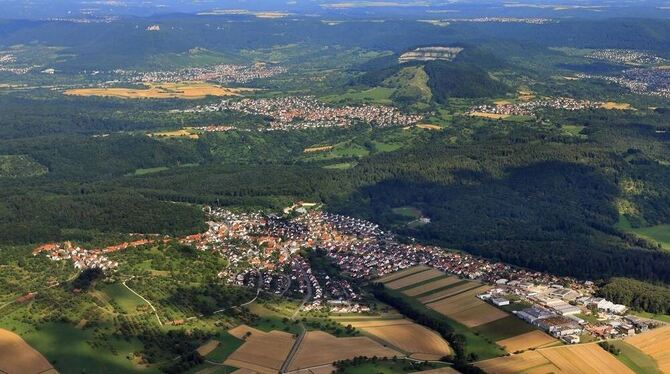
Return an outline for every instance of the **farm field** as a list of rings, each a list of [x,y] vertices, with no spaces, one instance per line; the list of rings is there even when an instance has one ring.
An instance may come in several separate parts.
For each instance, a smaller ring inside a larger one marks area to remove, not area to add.
[[[121,312],[128,314],[138,313],[138,308],[147,304],[136,295],[126,288],[120,283],[114,283],[112,284],[106,285],[101,289],[101,293],[104,295],[105,299],[113,301],[121,310]]]
[[[126,99],[201,99],[210,96],[237,96],[251,90],[238,88],[228,88],[217,85],[204,82],[183,82],[181,83],[151,83],[147,84],[147,88],[142,89],[132,88],[83,88],[66,90],[64,95],[77,96],[91,96],[112,97]]]
[[[59,323],[51,323],[42,326],[39,331],[30,332],[24,336],[25,340],[50,360],[61,373],[87,372],[112,373],[125,372],[123,373],[140,372],[147,374],[159,372],[157,368],[139,366],[125,357],[142,349],[142,344],[136,338],[129,341],[122,339],[111,339],[107,342],[116,350],[116,355],[108,351],[93,348],[86,342],[92,339],[93,333],[90,329],[83,330],[69,324]]]
[[[526,333],[509,338],[496,341],[497,344],[504,348],[507,352],[512,353],[523,351],[533,348],[538,348],[543,346],[557,343],[557,340],[543,332],[538,330],[534,330]]]
[[[224,361],[225,365],[252,370],[257,372],[270,374],[278,372],[289,353],[295,341],[295,337],[291,334],[279,331],[264,332],[244,325],[229,330],[229,333],[236,338],[244,340],[244,343]]]
[[[488,373],[495,374],[507,374],[524,372],[529,373],[584,373],[621,374],[634,373],[630,369],[620,362],[612,355],[604,350],[596,343],[539,349],[534,351],[528,351],[521,354],[497,358],[478,362],[476,365]]]
[[[510,117],[510,115],[504,114],[487,113],[483,112],[473,112],[469,114],[474,117],[480,117],[490,119],[505,119]]]
[[[509,316],[473,328],[474,331],[494,341],[497,341],[511,338],[523,334],[537,330],[536,328],[513,315],[507,315]]]
[[[609,101],[611,102],[607,102],[603,103],[601,107],[604,109],[613,110],[628,110],[632,109],[631,104],[627,103],[613,102]]]
[[[403,319],[399,320],[387,320],[356,322],[351,322],[352,326],[385,341],[394,347],[406,352],[413,358],[429,360],[438,360],[443,357],[448,355],[452,352],[447,342],[438,334],[428,329],[409,320]]]
[[[53,374],[57,372],[48,360],[19,336],[7,330],[0,329],[0,372],[7,373],[38,373]]]
[[[435,269],[428,269],[430,270],[423,271],[419,273],[410,275],[397,280],[385,283],[386,287],[393,289],[398,289],[411,286],[419,283],[427,281],[431,279],[441,277],[445,275],[444,273]]]
[[[616,225],[616,227],[624,231],[633,233],[638,236],[656,243],[660,244],[663,249],[670,250],[670,224],[663,224],[646,227],[632,227],[631,225],[625,216],[621,215],[619,221]]]
[[[428,295],[419,298],[419,301],[426,304],[434,302],[439,300],[457,295],[465,292],[469,292],[473,290],[482,290],[476,292],[484,292],[487,290],[486,286],[482,286],[479,282],[466,281],[462,283],[453,283],[452,286],[446,288],[446,289],[436,292],[429,293]]]
[[[432,291],[452,285],[461,281],[458,277],[452,276],[445,278],[441,279],[402,291],[405,295],[413,297],[428,293]]]
[[[650,356],[656,361],[659,369],[663,372],[670,372],[670,326],[665,326],[625,339],[625,343],[629,344]]]
[[[328,364],[339,360],[350,359],[361,355],[371,357],[373,356],[390,358],[394,356],[402,356],[400,352],[387,348],[367,337],[337,338],[324,332],[318,331],[311,331],[306,333],[291,362],[290,362],[288,370],[292,370],[304,369]]]
[[[147,134],[151,137],[162,138],[179,138],[198,139],[199,135],[192,130],[188,129],[180,129],[178,130],[158,132]]]
[[[305,148],[303,151],[303,153],[308,153],[321,152],[333,150],[334,146],[318,146],[320,147],[315,147]]]
[[[391,273],[379,278],[377,281],[383,283],[385,283],[393,281],[410,275],[416,273],[430,269],[427,265],[418,265],[412,267],[395,272]]]
[[[608,342],[619,349],[620,353],[617,357],[618,359],[632,370],[639,374],[660,374],[661,372],[658,367],[656,362],[654,359],[637,348],[621,340],[613,340]]]
[[[420,124],[416,125],[417,128],[429,130],[442,130],[443,128],[442,126],[431,124]]]

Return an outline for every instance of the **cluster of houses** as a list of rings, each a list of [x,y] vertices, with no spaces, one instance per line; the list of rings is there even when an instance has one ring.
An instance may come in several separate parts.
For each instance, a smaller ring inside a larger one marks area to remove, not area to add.
[[[12,54],[0,54],[0,73],[3,72],[11,73],[19,75],[25,74],[38,67],[37,65],[27,66],[20,66],[16,64],[16,57]]]
[[[670,70],[656,67],[650,68],[638,68],[626,70],[619,74],[613,75],[598,75],[578,74],[577,77],[583,79],[600,79],[615,83],[627,89],[633,93],[643,95],[658,96],[666,98],[670,98]]]
[[[74,267],[82,270],[92,268],[97,268],[107,272],[118,268],[118,263],[111,260],[102,254],[102,250],[87,250],[75,245],[69,241],[62,243],[50,243],[42,245],[34,249],[33,255],[45,252],[47,257],[53,261],[71,261]]]
[[[633,50],[621,49],[601,49],[593,51],[585,56],[589,58],[623,64],[643,65],[650,64],[657,64],[662,63],[666,60],[662,58],[645,52]]]
[[[537,24],[544,24],[558,22],[548,18],[528,18],[506,17],[478,17],[476,18],[451,18],[444,21],[451,22],[459,22],[482,23],[514,23]]]
[[[118,69],[113,71],[113,73],[122,76],[124,81],[148,83],[153,82],[175,82],[175,83],[187,81],[213,81],[221,83],[245,83],[259,79],[266,79],[286,72],[286,68],[280,66],[258,63],[259,64],[246,65],[221,64],[203,67],[192,67],[170,71],[156,71],[140,72],[132,70],[126,70]]]
[[[492,105],[480,105],[470,109],[468,112],[469,115],[475,115],[483,113],[488,114],[516,116],[534,116],[537,110],[545,108],[552,109],[556,109],[572,111],[601,108],[603,106],[603,102],[587,100],[581,100],[564,97],[557,98],[541,99],[516,103]]]
[[[290,130],[314,128],[343,127],[350,126],[356,123],[367,123],[378,127],[401,126],[408,126],[413,125],[423,120],[423,115],[415,115],[403,114],[395,107],[375,105],[332,107],[320,102],[313,97],[307,96],[290,96],[286,97],[266,98],[253,99],[249,98],[238,100],[226,99],[217,104],[198,106],[181,112],[194,113],[213,112],[230,110],[248,114],[271,118],[269,126],[266,130]]]

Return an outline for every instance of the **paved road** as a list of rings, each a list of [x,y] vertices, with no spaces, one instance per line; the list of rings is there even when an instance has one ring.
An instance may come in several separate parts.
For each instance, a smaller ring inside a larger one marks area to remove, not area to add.
[[[292,361],[306,333],[306,329],[304,325],[300,322],[301,333],[298,336],[285,360],[280,369],[279,373],[286,373],[290,364]],[[313,292],[312,286],[308,279],[302,277],[306,281],[307,287],[307,293],[303,299],[301,304],[296,310],[290,319],[294,320],[297,316],[300,311],[307,302],[312,298]]]

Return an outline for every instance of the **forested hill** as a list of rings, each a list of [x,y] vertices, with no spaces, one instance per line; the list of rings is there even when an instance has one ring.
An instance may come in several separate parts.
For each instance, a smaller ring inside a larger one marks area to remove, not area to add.
[[[128,67],[140,68],[150,61],[151,56],[159,54],[183,53],[197,47],[219,52],[237,52],[247,49],[261,49],[279,45],[300,44],[308,46],[339,46],[345,48],[361,48],[383,51],[401,52],[419,45],[441,45],[457,43],[481,44],[484,39],[488,43],[508,41],[559,47],[598,48],[627,48],[651,50],[666,53],[670,48],[670,21],[633,19],[617,20],[569,20],[539,25],[487,23],[454,23],[445,28],[422,22],[390,20],[382,22],[361,20],[326,23],[319,19],[300,17],[290,19],[260,20],[250,16],[193,16],[181,15],[177,17],[129,18],[107,24],[88,24],[42,21],[0,21],[0,47],[33,43],[63,47],[69,56],[56,66],[61,70],[108,69]],[[145,29],[152,25],[163,25],[159,32],[149,32]]]

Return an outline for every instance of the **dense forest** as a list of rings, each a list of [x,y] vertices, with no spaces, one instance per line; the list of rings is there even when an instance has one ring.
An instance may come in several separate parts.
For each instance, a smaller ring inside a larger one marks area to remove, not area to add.
[[[670,314],[670,291],[667,287],[659,286],[626,278],[614,277],[609,282],[599,289],[599,295],[606,298],[631,307],[636,310],[647,311],[653,313]]]

